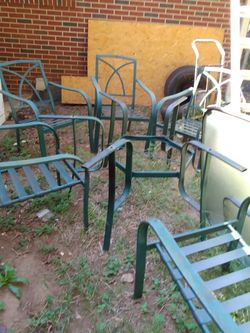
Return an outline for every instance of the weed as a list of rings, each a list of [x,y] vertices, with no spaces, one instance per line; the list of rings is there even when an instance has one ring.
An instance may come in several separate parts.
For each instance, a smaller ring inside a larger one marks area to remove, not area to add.
[[[58,258],[53,261],[58,275],[58,283],[63,286],[63,293],[57,302],[52,295],[48,295],[44,304],[44,309],[30,320],[30,332],[36,332],[40,329],[47,329],[63,333],[67,328],[73,316],[72,307],[76,299],[75,299],[74,295],[78,295],[77,299],[79,299],[80,295],[84,296],[84,299],[90,299],[93,297],[96,287],[94,278],[86,258],[81,257],[76,260],[68,263]]]
[[[159,295],[156,300],[156,302],[157,306],[161,308],[162,307],[163,307],[166,302],[167,298],[167,294],[166,290],[162,289],[163,290],[159,290]]]
[[[64,298],[57,304],[55,301],[53,296],[50,295],[45,299],[43,311],[37,315],[32,318],[29,322],[30,329],[29,332],[36,333],[38,328],[46,329],[47,328],[54,328],[60,332],[64,332],[72,316],[69,304],[67,304],[68,301],[72,302],[72,299]]]
[[[97,308],[98,312],[102,312],[106,310],[110,310],[112,309],[112,305],[110,301],[110,295],[107,293],[103,293],[101,298],[101,302],[98,306]]]
[[[55,213],[64,213],[68,211],[70,206],[71,197],[68,190],[64,190],[66,191],[54,192],[56,193],[51,193],[43,197],[34,199],[30,208],[33,211],[41,208],[45,206],[51,211]]]
[[[17,276],[16,271],[12,266],[7,263],[0,266],[0,288],[6,286],[7,286],[10,291],[19,299],[21,298],[21,290],[19,287],[15,286],[15,284],[24,283],[28,283],[28,279],[26,278],[21,277]]]
[[[120,236],[117,240],[116,245],[116,252],[118,253],[122,253],[126,251],[129,246],[128,242],[128,238],[124,236]]]
[[[133,254],[127,254],[125,258],[124,259],[124,265],[125,263],[124,271],[127,272],[130,268],[134,266],[134,263],[135,259]]]
[[[40,226],[35,229],[36,236],[40,237],[45,234],[50,235],[48,234],[52,234],[55,230],[55,227],[53,225],[47,224],[43,224],[45,225]]]
[[[105,322],[100,322],[96,324],[96,333],[106,333],[107,325]]]
[[[102,275],[106,280],[117,275],[121,266],[121,264],[118,258],[114,256],[110,256],[107,261]]]
[[[162,314],[155,314],[153,318],[153,321],[151,326],[147,329],[147,333],[159,333],[164,332],[165,320],[164,315]]]
[[[28,245],[28,240],[24,238],[20,239],[15,247],[15,250],[24,250]]]
[[[152,281],[152,289],[154,290],[158,290],[160,286],[160,280],[157,278],[153,278]]]
[[[41,244],[39,247],[39,251],[43,253],[44,254],[48,254],[55,251],[56,249],[56,247],[52,245],[48,244]]]
[[[187,332],[197,333],[200,332],[198,326],[191,317],[190,315],[190,311],[188,306],[183,300],[178,290],[176,285],[173,285],[171,297],[171,301],[170,305],[168,305],[167,309],[169,313],[170,313],[172,318],[175,322],[178,329],[178,332],[182,333]]]
[[[94,221],[95,223],[95,227],[96,227],[98,231],[102,231],[105,225],[106,221],[106,217],[104,213],[101,208],[93,205],[90,205],[89,216],[90,220]]]
[[[141,313],[145,314],[149,312],[148,305],[147,303],[144,303],[140,305],[140,309]]]
[[[0,300],[0,311],[4,311],[6,306],[5,302]]]
[[[15,224],[14,219],[12,216],[7,216],[5,217],[0,217],[0,229],[1,231],[5,231],[6,232],[14,229],[15,228]]]

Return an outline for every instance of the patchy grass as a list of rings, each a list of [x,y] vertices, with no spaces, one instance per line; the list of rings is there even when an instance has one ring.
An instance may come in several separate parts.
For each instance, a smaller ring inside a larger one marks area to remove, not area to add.
[[[108,173],[107,169],[102,169],[91,175],[90,210],[89,214],[90,228],[86,233],[82,226],[82,191],[76,187],[69,191],[58,192],[0,211],[0,241],[2,245],[1,260],[10,262],[22,276],[26,276],[31,283],[22,287],[23,295],[21,301],[25,306],[15,306],[0,293],[0,321],[14,332],[31,333],[43,332],[106,333],[163,333],[167,331],[173,333],[199,332],[191,315],[175,288],[167,271],[162,264],[158,256],[153,252],[148,254],[148,260],[144,294],[141,300],[133,300],[133,282],[135,266],[135,253],[136,233],[139,222],[155,215],[165,223],[171,231],[177,232],[192,228],[197,224],[197,215],[180,199],[176,179],[132,179],[132,191],[126,202],[115,215],[114,227],[112,233],[111,250],[107,253],[102,252],[102,246],[107,206],[107,185]],[[168,169],[170,164],[162,160],[156,161],[151,150],[147,155],[142,154],[135,158],[134,163],[138,168],[149,167]],[[53,214],[52,218],[46,222],[38,218],[36,213],[47,207]],[[90,156],[86,152],[86,142],[82,141],[79,147],[79,153],[84,160]],[[117,194],[122,188],[123,175],[117,171]],[[66,132],[63,131],[63,147],[72,152],[72,147],[67,141]],[[10,154],[15,154],[12,141],[6,143]],[[191,181],[191,191],[196,191],[196,185]]]

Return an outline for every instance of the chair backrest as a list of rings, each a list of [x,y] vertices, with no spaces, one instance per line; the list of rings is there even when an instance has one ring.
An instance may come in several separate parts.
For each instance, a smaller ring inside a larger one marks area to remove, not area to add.
[[[14,94],[22,98],[27,98],[33,101],[39,107],[44,106],[49,107],[51,112],[55,114],[55,105],[51,90],[42,64],[40,60],[16,60],[12,61],[0,62],[0,79],[2,83],[2,90],[6,92]],[[20,106],[13,103],[13,100],[9,99],[9,101],[14,119],[18,117],[17,116],[16,112]],[[11,83],[12,90],[9,88]]]
[[[124,56],[118,55],[107,54],[103,55],[96,55],[96,73],[95,73],[98,83],[103,91],[113,96],[117,96],[119,98],[133,109],[135,105],[136,91],[136,78],[137,62],[135,58],[131,57]]]
[[[197,77],[194,83],[193,97],[190,102],[187,114],[188,118],[192,117],[196,114],[199,109],[204,112],[206,108],[210,105],[221,106],[229,102],[229,98],[226,94],[228,90],[227,87],[230,83],[231,77],[231,71],[228,69],[219,67],[205,66],[198,69]],[[205,89],[199,89],[200,82],[203,82]]]

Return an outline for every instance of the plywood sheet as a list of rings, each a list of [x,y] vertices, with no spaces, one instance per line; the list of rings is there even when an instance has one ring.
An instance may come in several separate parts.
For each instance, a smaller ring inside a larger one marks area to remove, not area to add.
[[[196,27],[184,25],[121,22],[101,20],[89,20],[88,41],[88,76],[94,75],[95,69],[95,58],[96,54],[116,54],[136,57],[138,61],[138,79],[142,80],[148,87],[154,91],[159,100],[163,95],[163,90],[166,79],[173,70],[180,66],[194,64],[195,60],[191,45],[192,41],[197,38],[213,38],[223,42],[224,30],[219,28],[207,27]],[[216,64],[218,61],[218,54],[215,48],[210,45],[204,45],[201,50],[201,64]],[[139,90],[137,104],[148,105],[149,101]],[[82,79],[75,78],[75,84],[81,84]],[[68,85],[67,82],[73,79],[65,77],[63,82]],[[69,97],[67,94],[67,98],[63,98],[65,103]]]

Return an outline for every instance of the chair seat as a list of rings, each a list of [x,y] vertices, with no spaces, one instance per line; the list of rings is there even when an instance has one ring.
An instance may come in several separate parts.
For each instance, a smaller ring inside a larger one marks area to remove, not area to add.
[[[149,117],[131,109],[128,109],[128,120],[131,121],[131,120],[136,121],[142,121],[147,122],[149,121]],[[111,118],[110,106],[106,105],[103,105],[102,108],[102,119],[107,120]],[[120,106],[118,104],[116,107],[116,114],[115,119],[118,120],[123,120],[123,113]]]
[[[176,127],[175,132],[184,136],[186,136],[192,139],[199,139],[202,128],[202,123],[200,120],[190,119],[181,119],[176,122]]]
[[[239,227],[239,220],[235,220],[212,226],[187,232],[173,236],[167,229],[163,223],[159,220],[153,218],[140,224],[138,232],[137,249],[137,260],[134,298],[142,297],[142,285],[144,276],[145,262],[141,264],[145,257],[144,249],[149,250],[155,248],[158,252],[163,262],[167,267],[173,279],[176,283],[185,301],[189,306],[195,319],[204,333],[220,332],[227,333],[248,333],[250,328],[249,314],[250,300],[250,287],[249,283],[250,275],[250,263],[249,259],[250,251],[250,247],[246,244],[241,235],[236,229]],[[156,236],[156,240],[146,242],[147,232],[148,226]]]
[[[242,294],[242,284],[247,281],[250,277],[249,257],[250,249],[239,234],[234,227],[229,224],[222,227],[219,234],[217,233],[203,241],[199,238],[193,243],[182,247],[178,245],[178,255],[183,258],[181,263],[171,259],[169,253],[166,249],[162,249],[160,243],[156,246],[158,250],[164,257],[164,261],[170,271],[173,278],[177,283],[184,298],[189,303],[194,315],[200,324],[208,327],[214,320],[209,313],[210,309],[200,305],[204,300],[208,300],[210,296],[216,304],[217,300],[226,314],[232,314],[250,306],[250,290],[245,283],[245,290]],[[198,283],[194,289],[191,281],[187,277],[185,269],[189,269],[193,271],[193,278],[200,279],[201,283],[202,289],[198,289]],[[224,269],[232,264],[232,270],[238,260],[238,268],[234,272]],[[242,326],[242,332],[249,332],[250,321]],[[228,287],[228,292],[223,297],[223,289]],[[168,236],[177,240],[183,237],[172,237],[169,233]],[[185,239],[193,239],[190,233],[190,237],[186,236]],[[213,227],[216,233],[219,227]],[[200,233],[206,235],[206,230]],[[185,263],[187,265],[184,270]]]
[[[59,160],[48,163],[38,163],[25,166],[11,168],[0,170],[0,207],[2,207],[29,199],[62,189],[71,187],[78,184],[82,183],[83,180],[77,174],[72,172],[72,165],[66,160],[57,161]]]

